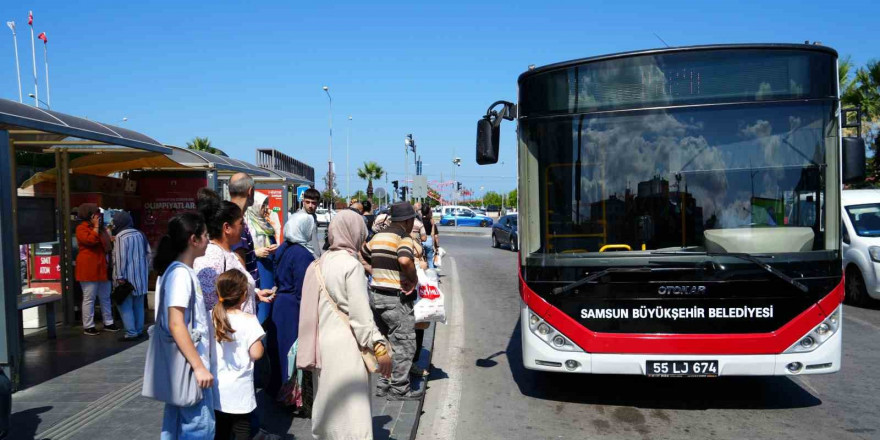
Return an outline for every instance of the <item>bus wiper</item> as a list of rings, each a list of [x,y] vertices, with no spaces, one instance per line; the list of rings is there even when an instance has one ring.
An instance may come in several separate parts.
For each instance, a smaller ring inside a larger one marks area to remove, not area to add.
[[[591,273],[587,276],[579,280],[565,286],[555,288],[551,290],[552,294],[557,295],[565,293],[604,276],[611,273],[647,273],[677,271],[683,271],[706,270],[702,267],[612,267],[606,269]]]
[[[806,293],[810,290],[807,286],[759,259],[759,257],[773,258],[771,255],[756,255],[745,253],[711,252],[693,251],[652,251],[651,255],[703,255],[711,257],[720,256],[728,256],[736,258],[756,264],[769,273],[774,275],[791,285]]]

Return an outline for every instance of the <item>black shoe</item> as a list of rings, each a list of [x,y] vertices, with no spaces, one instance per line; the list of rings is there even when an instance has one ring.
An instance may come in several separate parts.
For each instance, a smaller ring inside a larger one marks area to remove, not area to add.
[[[388,394],[388,389],[377,388],[375,395],[375,396],[380,397],[386,397]]]
[[[120,338],[119,337],[119,341],[126,342],[134,342],[139,341],[143,338],[142,337],[141,335],[131,336],[126,335]]]
[[[100,335],[100,332],[93,327],[85,329],[84,330],[83,332],[85,335],[94,336]]]
[[[424,390],[411,390],[404,394],[398,394],[394,392],[389,392],[386,397],[388,401],[405,401],[420,400],[424,395]]]
[[[120,328],[115,325],[115,322],[114,324],[106,325],[103,328],[104,331],[113,332],[115,333],[116,332],[120,331]]]

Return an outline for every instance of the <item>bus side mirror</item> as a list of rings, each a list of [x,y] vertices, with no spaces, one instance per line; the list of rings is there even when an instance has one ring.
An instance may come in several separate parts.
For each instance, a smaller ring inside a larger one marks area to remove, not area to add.
[[[844,137],[842,140],[842,156],[843,173],[842,180],[844,184],[852,184],[862,182],[866,176],[866,161],[865,142],[863,138],[859,137]]]
[[[498,162],[500,130],[500,126],[492,123],[489,119],[484,117],[478,121],[477,130],[477,148],[476,161],[479,165],[494,164]]]

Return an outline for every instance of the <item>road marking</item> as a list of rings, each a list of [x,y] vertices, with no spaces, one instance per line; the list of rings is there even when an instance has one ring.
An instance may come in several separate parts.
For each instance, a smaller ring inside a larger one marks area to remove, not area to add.
[[[449,258],[451,264],[450,277],[453,283],[453,291],[451,303],[447,302],[447,330],[446,352],[439,357],[435,354],[434,359],[444,359],[443,370],[447,373],[448,377],[441,390],[437,404],[438,411],[434,418],[428,438],[454,440],[456,431],[459,414],[464,366],[464,356],[462,351],[465,343],[463,296],[456,262],[454,258]]]
[[[875,330],[880,331],[880,326],[878,326],[869,322],[862,320],[863,319],[853,317],[845,313],[844,318],[852,321],[856,323],[864,325],[874,329]]]

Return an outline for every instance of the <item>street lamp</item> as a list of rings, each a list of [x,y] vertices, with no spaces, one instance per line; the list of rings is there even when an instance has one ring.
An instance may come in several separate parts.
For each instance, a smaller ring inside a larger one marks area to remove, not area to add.
[[[457,166],[459,168],[461,164],[461,160],[459,157],[455,157],[452,162],[455,166],[453,169],[453,205],[457,205],[458,194],[457,181],[455,175]],[[454,225],[457,229],[457,216],[454,216]]]
[[[346,143],[346,186],[347,196],[345,197],[351,198],[350,183],[350,176],[349,153],[349,146],[351,131],[352,116],[350,114],[348,117],[349,124],[348,122],[348,131]]]
[[[33,98],[44,105],[45,105],[47,109],[51,109],[49,105],[44,101],[37,98],[34,93],[30,93],[27,95],[31,98]]]
[[[332,149],[332,98],[329,92],[329,86],[323,86],[323,89],[327,95],[329,100],[329,146],[328,169],[328,191],[330,194],[331,201],[331,205],[329,209],[332,209],[334,195],[333,192],[333,172]]]

